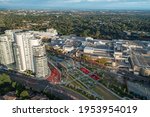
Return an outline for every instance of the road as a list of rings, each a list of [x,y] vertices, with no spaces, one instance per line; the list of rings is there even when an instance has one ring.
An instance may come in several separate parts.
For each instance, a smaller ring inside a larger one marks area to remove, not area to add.
[[[150,79],[148,78],[136,75],[133,74],[129,72],[124,70],[121,70],[116,73],[120,74],[124,76],[124,78],[126,78],[131,81],[143,82],[148,83],[150,84]]]
[[[44,80],[39,80],[29,76],[27,76],[23,74],[13,71],[9,72],[11,71],[5,70],[0,70],[0,74],[5,73],[9,75],[12,80],[17,82],[27,87],[31,88],[36,91],[40,92],[43,91],[47,93],[52,94],[62,99],[67,100],[87,100],[87,98],[83,96],[78,93],[75,93],[74,91],[61,87],[58,85],[54,85],[49,83],[48,81]]]

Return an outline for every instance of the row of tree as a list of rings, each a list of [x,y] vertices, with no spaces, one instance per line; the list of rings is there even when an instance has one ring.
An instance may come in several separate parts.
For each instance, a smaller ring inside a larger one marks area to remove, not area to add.
[[[8,29],[20,28],[38,30],[44,30],[48,28],[53,28],[57,29],[59,33],[64,35],[75,34],[81,36],[87,37],[88,36],[96,38],[112,39],[113,38],[118,39],[122,38],[126,38],[124,31],[128,30],[137,31],[141,31],[150,32],[150,26],[149,28],[150,22],[150,15],[136,14],[116,14],[111,14],[113,13],[107,14],[93,14],[91,13],[82,15],[77,13],[72,15],[66,13],[64,14],[58,15],[53,14],[49,15],[37,15],[39,16],[29,14],[27,15],[5,14],[7,15],[1,14],[0,15],[0,26],[2,26]]]
[[[5,74],[1,74],[3,75],[0,75],[0,95],[4,95],[9,92],[14,91],[15,91],[16,96],[21,99],[28,99],[29,97],[29,93],[24,86],[21,85],[11,80],[9,76]]]

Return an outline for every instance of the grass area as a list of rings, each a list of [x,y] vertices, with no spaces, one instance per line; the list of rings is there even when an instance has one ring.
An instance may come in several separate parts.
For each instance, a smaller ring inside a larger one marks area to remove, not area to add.
[[[78,86],[84,90],[87,88],[81,84],[78,80],[75,81],[71,82],[71,84],[75,85],[73,86]],[[70,76],[68,79],[70,81],[74,80],[75,78]]]
[[[118,100],[119,98],[112,94],[102,87],[98,85],[94,87],[93,90],[94,91],[98,94],[104,98],[102,99],[109,100]]]
[[[85,85],[81,80],[77,79],[76,81],[80,83],[84,88],[85,89],[87,89]],[[73,77],[75,79],[73,75],[70,76]]]
[[[98,69],[97,67],[89,64],[90,65],[84,64],[81,65],[85,67],[88,69],[92,72],[93,72]]]
[[[85,99],[89,100],[89,98],[81,93],[78,93],[80,92],[75,90],[75,89],[69,87],[63,86],[65,88],[71,90],[76,93],[82,95]]]

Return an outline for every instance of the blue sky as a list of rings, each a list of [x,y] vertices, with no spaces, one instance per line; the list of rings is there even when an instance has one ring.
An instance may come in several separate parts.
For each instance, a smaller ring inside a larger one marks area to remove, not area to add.
[[[35,9],[140,9],[138,10],[145,9],[149,9],[150,11],[150,0],[0,0],[0,8],[10,8],[14,9],[18,8],[18,9],[22,8]]]

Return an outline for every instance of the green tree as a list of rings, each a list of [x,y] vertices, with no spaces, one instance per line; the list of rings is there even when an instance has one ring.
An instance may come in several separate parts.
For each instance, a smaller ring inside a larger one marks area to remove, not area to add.
[[[82,59],[87,61],[92,59],[90,57],[86,55],[82,55],[81,57]]]
[[[108,59],[104,58],[99,58],[101,59],[97,59],[96,62],[100,64],[105,65],[108,63]]]
[[[32,72],[34,71],[28,70],[24,71],[29,75],[34,75],[36,74]]]
[[[25,90],[20,93],[20,97],[23,99],[25,99],[29,98],[29,95],[28,91]]]
[[[9,76],[5,74],[1,74],[3,75],[0,75],[0,85],[2,85],[6,83],[10,84],[11,82],[11,80]]]
[[[95,36],[95,38],[99,38],[100,36],[100,31],[97,30]]]
[[[16,88],[17,84],[16,82],[12,82],[12,87],[15,88]]]

